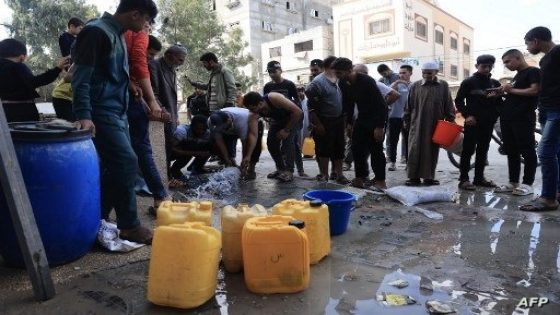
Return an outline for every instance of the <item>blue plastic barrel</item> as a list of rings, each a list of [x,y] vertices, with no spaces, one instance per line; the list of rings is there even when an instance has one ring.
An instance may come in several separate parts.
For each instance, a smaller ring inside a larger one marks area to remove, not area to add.
[[[305,200],[320,200],[328,206],[329,210],[329,217],[330,235],[340,235],[346,232],[348,225],[350,214],[350,212],[354,210],[354,203],[356,199],[355,195],[347,192],[334,190],[315,190],[306,192],[303,196]]]
[[[10,124],[11,134],[19,163],[48,261],[51,266],[63,264],[74,260],[86,254],[91,248],[95,241],[100,222],[100,178],[98,157],[89,130],[73,131],[44,129],[33,123]],[[25,267],[4,195],[0,193],[0,254],[9,266]]]

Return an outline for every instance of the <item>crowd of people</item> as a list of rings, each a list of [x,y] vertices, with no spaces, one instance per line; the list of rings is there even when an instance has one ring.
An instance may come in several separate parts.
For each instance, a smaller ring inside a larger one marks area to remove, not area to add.
[[[396,171],[397,149],[401,138],[401,163],[405,163],[408,179],[405,185],[439,185],[435,176],[440,147],[432,142],[433,131],[439,120],[455,121],[457,111],[465,118],[459,189],[472,190],[479,186],[519,195],[531,195],[537,164],[534,135],[537,104],[543,134],[538,152],[543,174],[543,187],[541,196],[520,209],[533,211],[557,209],[560,135],[560,48],[553,43],[550,31],[542,26],[530,30],[525,37],[527,48],[533,54],[544,52],[540,69],[528,66],[520,50],[509,50],[501,58],[506,68],[517,72],[511,83],[503,85],[490,77],[496,59],[492,55],[481,55],[476,58],[476,73],[463,81],[454,100],[447,82],[438,77],[439,63],[427,62],[421,66],[422,80],[410,82],[414,67],[403,64],[395,74],[385,63],[378,66],[379,82],[368,75],[368,67],[345,58],[330,56],[322,60],[312,60],[309,66],[311,81],[306,85],[298,85],[283,77],[282,66],[276,60],[266,64],[270,79],[261,93],[253,91],[242,95],[232,72],[211,52],[204,53],[199,60],[210,76],[206,83],[189,81],[195,92],[187,98],[190,124],[180,124],[178,114],[177,68],[184,64],[188,51],[182,45],[170,45],[159,58],[163,44],[149,32],[158,11],[153,0],[121,0],[115,14],[105,13],[102,17],[84,23],[73,17],[59,39],[61,58],[56,67],[40,75],[33,75],[24,62],[27,55],[26,45],[14,39],[0,41],[0,96],[8,122],[35,121],[40,117],[34,102],[38,95],[35,88],[55,82],[53,102],[57,117],[76,122],[82,128],[92,130],[101,165],[102,217],[107,218],[114,209],[122,238],[149,244],[153,233],[140,224],[136,208],[135,181],[139,169],[154,197],[154,210],[162,201],[170,199],[169,188],[184,187],[184,167],[194,174],[206,173],[205,163],[214,160],[226,166],[239,166],[244,179],[253,181],[257,176],[256,167],[262,152],[263,136],[268,128],[266,145],[277,169],[266,176],[282,182],[293,182],[295,169],[300,177],[307,177],[302,160],[302,140],[311,136],[315,143],[315,158],[319,172],[315,179],[320,182],[331,181],[360,188],[386,190],[386,171]],[[498,186],[484,176],[492,130],[499,117],[509,171],[509,184]],[[149,121],[163,121],[169,183],[164,183],[155,164],[149,134]],[[476,154],[473,182],[469,178],[472,154]],[[344,175],[354,164],[355,177],[350,180]],[[520,158],[525,162],[523,180],[520,184]],[[241,160],[237,160],[237,142],[241,142]],[[370,168],[374,175],[370,180]]]

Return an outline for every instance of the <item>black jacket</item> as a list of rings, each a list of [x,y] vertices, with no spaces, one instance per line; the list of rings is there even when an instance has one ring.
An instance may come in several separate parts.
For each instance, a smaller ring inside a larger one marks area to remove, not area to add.
[[[5,100],[19,101],[30,100],[37,98],[40,96],[35,89],[41,86],[47,85],[53,82],[57,78],[61,71],[59,68],[56,68],[49,70],[42,74],[35,76],[25,64],[21,63],[17,63],[7,59],[0,58],[0,99]]]
[[[498,116],[498,111],[503,103],[502,96],[488,98],[486,90],[492,88],[500,87],[501,85],[498,81],[487,76],[482,75],[477,72],[470,77],[464,80],[461,84],[455,99],[455,104],[459,112],[466,118],[470,116],[473,116],[478,119],[486,119],[495,120]]]

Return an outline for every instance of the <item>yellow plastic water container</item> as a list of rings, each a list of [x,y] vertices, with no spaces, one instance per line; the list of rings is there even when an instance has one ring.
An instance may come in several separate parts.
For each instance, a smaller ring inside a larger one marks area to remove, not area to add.
[[[302,291],[309,286],[310,275],[309,252],[308,238],[303,229],[305,225],[303,221],[296,220],[292,217],[275,215],[266,217],[255,217],[248,220],[245,224],[242,232],[243,264],[245,281],[246,285],[251,292],[267,294],[272,293],[290,293]]]
[[[200,222],[188,222],[183,224],[175,224],[157,227],[154,233],[148,280],[148,300],[154,304],[186,309],[200,306],[206,302],[214,296],[217,284],[217,277],[220,257],[221,235],[219,231]]]
[[[305,230],[309,240],[310,263],[315,264],[330,253],[331,248],[331,244],[329,222],[329,211],[328,206],[317,200],[309,201],[305,201],[293,199],[288,199],[279,203],[272,208],[272,214],[276,215],[291,216],[298,220],[305,221]]]
[[[236,208],[228,205],[223,208],[221,219],[222,235],[222,259],[226,271],[233,273],[240,272],[243,267],[242,244],[242,237],[241,237],[243,226],[247,220],[253,217],[261,217],[267,215],[267,211],[262,205],[256,204],[251,207],[242,203]]]
[[[168,201],[162,202],[157,211],[157,226],[161,226],[173,224],[179,224],[187,222],[203,222],[208,226],[212,226],[212,215],[213,203],[209,201],[179,203]]]
[[[302,154],[305,156],[314,156],[315,154],[315,143],[312,137],[306,137],[303,142],[302,149]]]

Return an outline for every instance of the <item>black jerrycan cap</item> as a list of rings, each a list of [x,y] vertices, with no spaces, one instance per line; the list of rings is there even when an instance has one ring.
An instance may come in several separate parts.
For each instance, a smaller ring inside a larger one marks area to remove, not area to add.
[[[310,206],[313,207],[321,207],[323,204],[322,200],[318,199],[314,199],[310,201]]]
[[[293,220],[289,222],[290,227],[291,226],[294,226],[298,228],[298,229],[302,229],[305,228],[305,222],[301,220]]]

